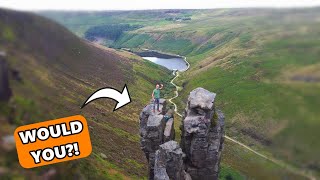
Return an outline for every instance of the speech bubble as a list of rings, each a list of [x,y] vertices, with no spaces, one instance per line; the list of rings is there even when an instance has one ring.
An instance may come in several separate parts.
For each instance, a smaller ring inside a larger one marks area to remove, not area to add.
[[[15,130],[14,135],[19,161],[22,167],[27,168],[31,168],[67,161],[86,157],[90,155],[92,150],[88,127],[86,119],[80,115],[79,115],[69,117],[53,120],[22,126],[19,127]]]

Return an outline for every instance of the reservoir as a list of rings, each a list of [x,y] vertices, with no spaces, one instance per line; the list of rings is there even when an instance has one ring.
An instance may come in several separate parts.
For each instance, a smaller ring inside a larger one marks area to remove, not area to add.
[[[150,61],[157,64],[165,67],[170,70],[174,70],[183,71],[187,69],[188,68],[188,64],[187,63],[184,59],[185,58],[179,57],[164,58],[156,57],[142,57],[142,58]]]

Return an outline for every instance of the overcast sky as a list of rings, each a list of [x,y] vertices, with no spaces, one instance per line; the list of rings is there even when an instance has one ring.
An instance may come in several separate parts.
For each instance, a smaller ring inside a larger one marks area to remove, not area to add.
[[[320,6],[320,0],[0,0],[0,7],[4,7],[12,9],[27,10],[130,10],[153,9],[199,9],[224,8],[259,7],[274,7],[278,8],[283,7],[307,7]]]

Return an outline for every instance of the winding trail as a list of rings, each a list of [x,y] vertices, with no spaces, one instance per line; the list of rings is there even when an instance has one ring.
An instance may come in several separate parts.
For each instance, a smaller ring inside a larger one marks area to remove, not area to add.
[[[316,179],[312,174],[300,169],[298,169],[287,164],[281,161],[271,157],[269,157],[258,152],[254,150],[248,146],[226,135],[224,137],[228,140],[234,143],[251,152],[257,155],[282,167],[295,174],[303,176],[311,180],[316,180]],[[179,57],[183,57],[186,62],[188,66],[185,70],[173,72],[175,76],[170,82],[175,88],[176,90],[174,91],[175,95],[175,96],[169,99],[169,102],[173,104],[175,108],[175,112],[178,116],[182,117],[182,115],[178,112],[176,103],[173,102],[173,99],[177,98],[179,96],[178,89],[179,91],[179,86],[177,86],[174,82],[175,79],[179,76],[179,72],[183,72],[188,70],[190,66],[189,62],[186,59],[186,57],[182,56]]]

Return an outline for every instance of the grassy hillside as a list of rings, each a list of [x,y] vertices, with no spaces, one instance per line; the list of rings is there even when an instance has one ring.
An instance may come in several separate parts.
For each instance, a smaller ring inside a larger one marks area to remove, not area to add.
[[[311,171],[318,176],[320,171],[320,144],[317,139],[320,135],[320,113],[318,109],[320,101],[320,59],[320,23],[319,7],[309,9],[237,9],[157,11],[115,12],[91,13],[78,12],[78,13],[47,12],[41,13],[60,22],[81,37],[91,27],[102,25],[122,23],[144,26],[141,28],[125,32],[116,40],[105,45],[118,48],[149,48],[187,56],[188,60],[191,64],[191,69],[183,74],[176,82],[184,88],[180,91],[181,96],[176,100],[182,112],[189,91],[200,86],[218,93],[217,106],[223,110],[226,115],[227,134],[265,154],[282,160],[301,169]],[[225,153],[224,162],[249,177],[259,179],[266,179],[273,175],[280,177],[275,171],[277,166],[269,171],[267,167],[274,166],[264,164],[264,162],[254,161],[239,162],[239,158],[250,157],[254,159],[254,155],[246,154],[235,146],[228,145],[230,151],[239,152],[238,157],[233,153]],[[263,172],[257,173],[257,167],[265,168]],[[178,20],[183,17],[190,17],[192,20]],[[179,18],[171,21],[170,18]]]
[[[150,98],[150,94],[156,82],[167,82],[171,77],[171,73],[163,68],[154,65],[132,54],[99,46],[78,38],[65,28],[47,19],[31,14],[0,9],[0,51],[7,54],[6,58],[10,69],[10,84],[13,94],[9,102],[1,102],[0,111],[0,119],[1,123],[0,130],[1,143],[0,148],[0,160],[1,178],[10,179],[14,178],[41,179],[47,174],[53,172],[56,179],[77,179],[81,178],[92,179],[126,179],[130,178],[139,179],[146,177],[146,164],[144,154],[140,149],[138,131],[138,116],[141,110]],[[15,149],[10,149],[2,144],[2,138],[12,135],[16,126],[74,115],[81,114],[88,120],[93,151],[90,157],[83,159],[51,166],[29,170],[24,169],[19,165]],[[113,87],[121,90],[127,83],[133,102],[118,111],[112,112],[116,102],[108,99],[99,100],[82,109],[79,108],[89,95],[97,89],[103,87]],[[167,92],[171,91],[167,85]]]

